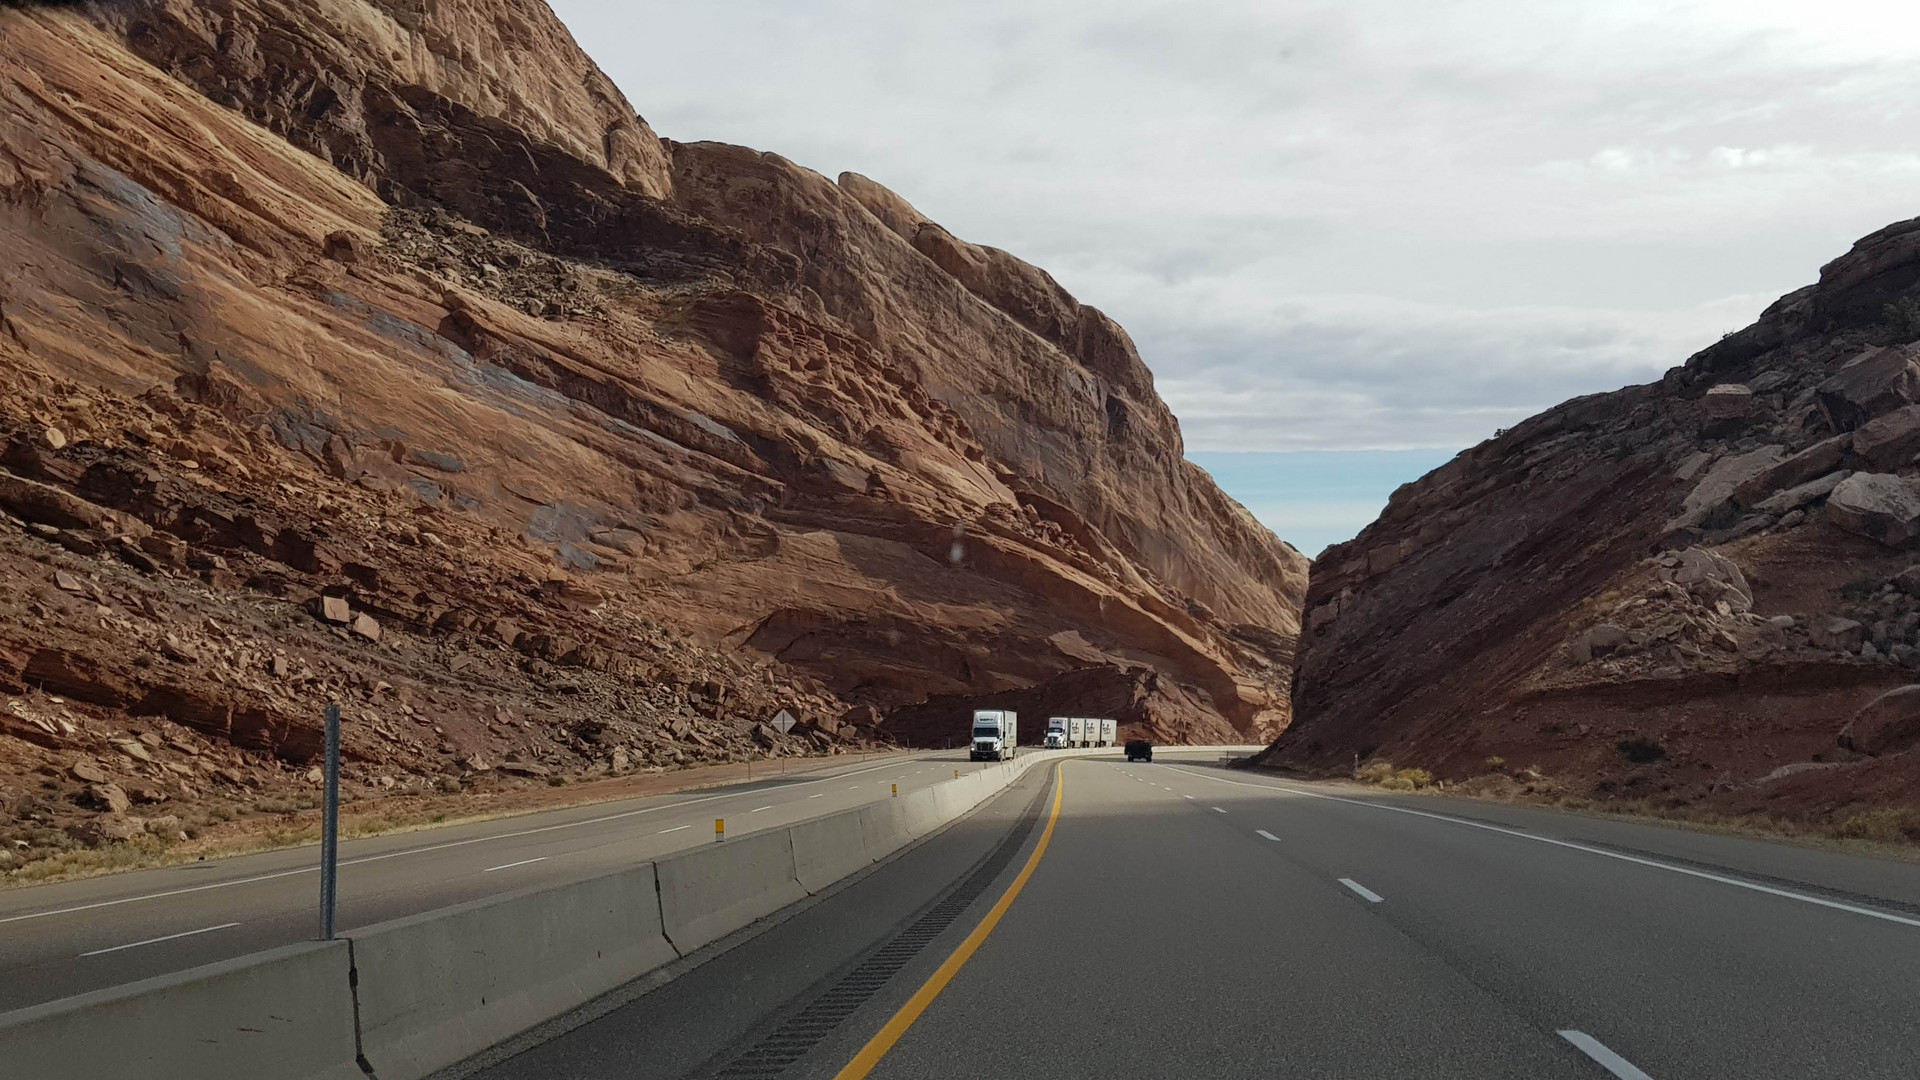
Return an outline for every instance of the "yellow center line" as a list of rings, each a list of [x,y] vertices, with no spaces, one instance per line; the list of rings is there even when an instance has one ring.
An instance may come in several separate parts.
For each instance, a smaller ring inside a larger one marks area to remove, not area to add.
[[[836,1076],[834,1080],[863,1080],[934,1001],[995,928],[1034,872],[1049,844],[1061,808],[1064,786],[1062,764],[1055,764],[1055,796],[1047,824],[1035,849],[1019,874],[980,923],[933,974]]]

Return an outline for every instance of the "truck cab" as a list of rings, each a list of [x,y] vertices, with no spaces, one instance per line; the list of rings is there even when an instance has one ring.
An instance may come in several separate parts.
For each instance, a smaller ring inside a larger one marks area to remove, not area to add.
[[[1061,717],[1053,717],[1049,719],[1044,741],[1045,749],[1060,749],[1067,748],[1069,744],[1069,718]]]
[[[1017,744],[1017,714],[1010,710],[974,710],[970,748],[970,761],[1004,761],[1014,758]]]

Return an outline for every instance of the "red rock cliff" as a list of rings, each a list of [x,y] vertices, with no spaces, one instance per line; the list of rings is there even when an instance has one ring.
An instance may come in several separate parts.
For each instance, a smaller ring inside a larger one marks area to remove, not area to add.
[[[1295,690],[1296,722],[1265,755],[1270,764],[1341,773],[1369,759],[1425,768],[1454,781],[1516,783],[1565,796],[1847,819],[1861,805],[1920,802],[1914,755],[1920,721],[1891,702],[1860,711],[1886,690],[1920,680],[1920,554],[1920,220],[1882,229],[1822,269],[1819,282],[1780,299],[1751,326],[1699,353],[1657,383],[1571,400],[1502,433],[1395,493],[1379,520],[1314,564]]]
[[[870,737],[947,739],[966,703],[1014,693],[1062,710],[1083,701],[1167,740],[1269,737],[1282,727],[1305,563],[1183,459],[1179,430],[1124,330],[1012,255],[957,240],[877,183],[849,174],[834,182],[768,153],[658,140],[543,5],[525,0],[136,2],[0,10],[0,364],[14,388],[0,408],[4,558],[19,603],[0,613],[0,680],[36,718],[13,729],[52,765],[77,748],[105,754],[114,723],[151,720],[254,749],[254,783],[310,754],[320,703],[346,694],[366,712],[348,739],[365,772],[472,778],[508,756],[545,770],[613,769],[712,757]],[[786,739],[753,725],[783,706],[806,723]],[[166,770],[132,763],[161,795]]]

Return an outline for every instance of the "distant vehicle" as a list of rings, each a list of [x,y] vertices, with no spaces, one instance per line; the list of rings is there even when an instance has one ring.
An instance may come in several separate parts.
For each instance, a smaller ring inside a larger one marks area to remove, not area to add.
[[[970,759],[974,761],[1005,761],[1015,757],[1017,742],[1017,714],[1010,710],[981,709],[973,712],[972,736]]]
[[[1152,762],[1153,747],[1150,742],[1140,739],[1127,741],[1125,748],[1126,757],[1129,762],[1138,761]]]
[[[1112,719],[1103,719],[1099,721],[1101,725],[1101,736],[1097,745],[1104,746],[1112,746],[1117,744],[1117,722]]]
[[[1070,730],[1069,718],[1061,717],[1053,717],[1049,719],[1044,741],[1045,749],[1059,749],[1068,747]]]
[[[1069,725],[1068,746],[1077,748],[1087,745],[1086,722],[1083,718],[1068,718]]]

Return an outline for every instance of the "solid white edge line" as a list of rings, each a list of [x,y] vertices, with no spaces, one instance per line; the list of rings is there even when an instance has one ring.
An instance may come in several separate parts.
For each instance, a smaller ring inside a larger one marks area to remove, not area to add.
[[[79,954],[79,959],[106,954],[151,944],[163,942],[238,926],[240,922],[231,922],[223,924],[164,936]]]
[[[719,800],[746,796],[748,791],[718,794],[603,816],[513,832],[478,837],[340,861],[341,868],[407,856],[457,848],[496,840],[509,839],[625,819],[631,817]],[[227,881],[206,884],[50,910],[0,917],[0,925],[52,916],[77,913],[131,903],[168,898],[224,888],[264,882],[302,874],[317,873],[319,868],[315,865]],[[886,764],[787,785],[795,787],[808,786],[890,767]]]
[[[1570,1028],[1556,1033],[1621,1080],[1653,1080],[1650,1076],[1590,1035]]]
[[[1343,877],[1338,879],[1340,883],[1370,903],[1378,903],[1383,902],[1383,898],[1352,879]]]
[[[543,861],[547,861],[548,857],[543,856],[519,861],[488,868],[482,873],[489,873],[501,870],[537,863]]]
[[[1263,829],[1255,830],[1257,834],[1269,840],[1278,842],[1280,838],[1269,832]]]
[[[1219,782],[1350,804],[1431,819],[1492,832],[1516,838],[1547,844],[1737,887],[1756,892],[1914,927],[1920,927],[1920,920],[1860,906],[1825,899],[1640,857],[1451,816],[1307,791],[1275,784],[1254,784],[1214,777],[1208,777]]]

